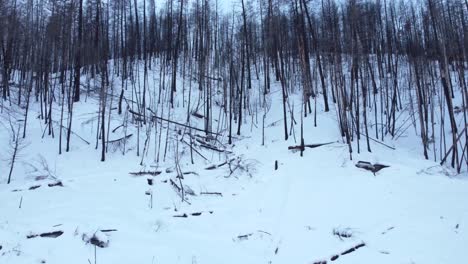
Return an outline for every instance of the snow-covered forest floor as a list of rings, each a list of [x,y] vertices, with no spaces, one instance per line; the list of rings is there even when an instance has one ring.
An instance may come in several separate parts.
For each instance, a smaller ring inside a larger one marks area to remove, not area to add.
[[[331,263],[465,263],[468,239],[468,183],[465,173],[458,175],[451,169],[423,159],[419,139],[410,128],[399,141],[386,140],[384,145],[371,141],[372,152],[353,153],[353,160],[349,159],[348,147],[340,135],[333,106],[330,112],[324,113],[321,100],[317,100],[317,128],[312,114],[304,119],[304,138],[307,144],[332,143],[316,148],[306,148],[303,157],[287,147],[300,144],[300,94],[293,94],[289,98],[297,123],[289,140],[285,142],[282,122],[281,91],[279,83],[275,83],[267,100],[271,106],[265,117],[265,143],[262,147],[262,111],[247,117],[243,124],[241,136],[235,136],[232,146],[228,146],[225,129],[214,142],[221,152],[205,148],[195,143],[192,165],[190,155],[190,133],[194,141],[205,133],[159,120],[155,124],[158,130],[149,130],[150,125],[140,127],[139,136],[137,126],[131,124],[131,114],[118,115],[114,106],[112,114],[110,141],[133,134],[124,144],[110,144],[105,162],[100,162],[100,149],[95,149],[97,124],[98,94],[90,93],[87,99],[75,105],[71,151],[58,155],[58,130],[56,125],[54,138],[48,134],[39,115],[39,102],[32,103],[28,121],[27,133],[13,171],[11,184],[5,184],[9,169],[11,130],[9,120],[21,122],[24,110],[2,105],[0,135],[0,264],[47,263],[53,264],[194,263],[202,264],[237,263]],[[168,114],[167,96],[157,108],[160,116],[185,124],[189,96],[178,90],[174,109]],[[355,166],[359,160],[391,166],[374,174]],[[227,126],[217,106],[213,111],[213,128]],[[157,105],[151,97],[158,82],[149,81],[149,105]],[[203,129],[203,120],[192,116],[190,126]],[[134,176],[131,172],[155,172],[156,176]],[[195,111],[197,94],[192,94],[191,111]],[[142,157],[148,130],[150,134],[148,148]],[[59,104],[54,112],[56,121],[60,118]],[[116,80],[114,95],[118,96],[120,89]],[[159,163],[155,161],[158,149],[160,145]],[[127,118],[129,124],[119,128]],[[131,98],[130,88],[125,96]]]

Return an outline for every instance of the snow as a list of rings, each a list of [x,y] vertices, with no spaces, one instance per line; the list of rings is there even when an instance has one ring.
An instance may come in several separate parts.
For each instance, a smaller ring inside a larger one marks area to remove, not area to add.
[[[335,142],[326,146],[305,150],[303,158],[286,148],[296,144],[293,138],[284,142],[280,88],[277,82],[268,100],[276,105],[266,114],[265,146],[261,145],[261,127],[251,126],[250,121],[242,125],[242,136],[236,136],[232,149],[233,155],[247,171],[240,169],[232,174],[226,165],[210,171],[204,168],[225,161],[227,157],[208,150],[202,150],[209,162],[197,157],[194,166],[189,163],[187,146],[182,147],[185,154],[181,167],[184,172],[195,172],[184,176],[183,185],[193,190],[194,195],[188,195],[183,203],[169,180],[179,183],[173,170],[174,153],[169,153],[165,162],[154,163],[153,153],[144,158],[144,165],[140,167],[141,158],[135,155],[136,138],[132,137],[128,144],[130,150],[124,155],[118,151],[108,153],[106,162],[99,162],[100,150],[94,150],[96,126],[91,120],[97,115],[97,99],[91,95],[86,102],[81,102],[76,105],[73,130],[92,144],[87,144],[72,134],[72,151],[58,155],[58,141],[48,136],[42,137],[43,121],[37,118],[38,106],[33,104],[28,125],[27,144],[14,171],[11,184],[6,185],[8,153],[1,153],[0,193],[0,264],[47,263],[53,264],[114,263],[197,263],[201,264],[234,263],[314,263],[339,255],[336,263],[464,263],[468,240],[468,183],[466,175],[457,175],[450,169],[422,159],[418,137],[409,135],[403,142],[385,141],[396,150],[371,142],[372,152],[353,153],[353,160],[349,160],[348,146],[343,143],[336,124],[334,111],[325,114],[318,99],[317,128],[313,123],[313,115],[304,119],[306,144]],[[391,165],[376,174],[354,167],[359,160]],[[172,118],[183,122],[187,110],[181,106],[183,97],[179,91]],[[8,144],[9,132],[4,109],[0,137],[2,147]],[[62,230],[64,234],[56,238],[38,237],[27,239],[28,235]],[[128,173],[156,169],[163,172],[158,176],[132,176]],[[94,236],[107,244],[104,248],[96,247],[88,241]],[[123,120],[113,111],[112,129]],[[289,97],[299,110],[299,94]],[[362,243],[366,245],[348,254],[340,254]],[[43,167],[39,153],[48,164],[49,173]],[[348,237],[333,235],[337,231],[345,231]],[[203,121],[193,120],[193,126],[202,127]],[[201,192],[219,192],[223,195],[205,195]],[[48,187],[60,180],[64,186]],[[129,126],[129,133],[136,135],[136,129]],[[151,187],[147,182],[148,177],[155,181]],[[36,166],[37,170],[32,172],[28,163]],[[273,168],[276,159],[279,165],[278,171]],[[118,133],[110,138],[119,138],[123,133]],[[28,188],[39,185],[34,191]],[[218,108],[212,116],[218,116]]]

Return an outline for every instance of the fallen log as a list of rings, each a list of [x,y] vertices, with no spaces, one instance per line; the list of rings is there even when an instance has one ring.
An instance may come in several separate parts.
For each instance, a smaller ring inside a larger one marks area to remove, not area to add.
[[[338,254],[334,254],[334,255],[330,257],[330,261],[334,261],[338,259],[341,256],[343,256],[351,253],[354,252],[360,248],[364,247],[366,244],[363,242],[362,242],[358,244],[357,245],[350,248]],[[320,260],[313,262],[313,264],[327,264],[327,261],[325,260]]]
[[[365,246],[365,243],[361,243],[357,245],[356,246],[345,251],[341,253],[342,256],[353,252],[358,249]]]
[[[51,232],[47,232],[39,234],[31,234],[26,236],[27,239],[38,237],[56,238],[60,236],[65,232],[61,231],[53,231]]]
[[[384,235],[395,228],[395,227],[394,228],[393,226],[388,228],[380,234]]]
[[[253,233],[248,233],[250,234],[240,235],[236,237],[240,240],[247,240],[251,235],[252,237]]]
[[[118,126],[112,130],[112,133],[115,133],[115,131],[124,126],[123,124]]]
[[[185,213],[177,215],[173,215],[173,217],[184,218],[188,218],[189,215],[194,216],[199,216],[203,214],[205,212],[195,212],[191,213],[188,213],[190,214]],[[207,211],[211,214],[213,214],[213,211]]]
[[[189,172],[184,172],[181,174],[186,175],[190,175],[190,174],[198,176],[200,175],[196,172],[192,171],[187,171]]]
[[[363,161],[357,161],[359,162],[355,164],[356,167],[370,171],[375,175],[375,173],[385,168],[390,167],[390,166],[377,163],[375,164],[369,163],[371,162]]]
[[[87,144],[87,145],[91,145],[91,143],[76,133],[74,131],[70,130],[70,133],[74,135]],[[61,129],[64,129],[66,134],[68,132],[68,128],[62,125],[61,125]],[[55,123],[59,125],[61,124],[58,121],[52,121]]]
[[[184,213],[185,214],[179,215],[174,215],[173,217],[183,218],[187,218],[188,216],[188,215]]]
[[[143,117],[143,114],[136,112],[130,109],[127,110],[130,112],[130,113],[139,117]]]
[[[300,145],[294,146],[290,146],[289,145],[288,150],[305,150],[305,148],[317,148],[322,146],[329,145],[334,143],[336,142],[326,142],[328,143],[311,144]]]
[[[163,172],[161,171],[142,171],[138,172],[129,172],[129,174],[136,177],[137,176],[143,176],[147,175],[152,176],[157,176],[161,174]]]
[[[55,238],[60,236],[65,232],[61,231],[55,231],[53,232],[43,233],[38,236],[42,237],[46,237]]]
[[[193,148],[192,144],[187,143],[185,140],[182,140],[182,142],[189,146],[191,149],[192,150],[196,152],[194,153],[196,153],[206,160],[208,160],[207,158],[202,155],[199,151],[194,148]]]
[[[113,140],[109,140],[105,143],[108,143],[113,144],[114,143],[123,141],[128,139],[134,135],[132,134],[128,134],[130,135],[127,135],[121,138]]]
[[[217,152],[224,153],[232,153],[231,151],[227,150],[220,149],[212,145],[211,145],[204,143],[200,143],[199,146],[204,148],[212,150]]]
[[[218,192],[200,192],[200,195],[215,195],[223,197],[221,196],[223,196],[222,193]]]
[[[199,112],[192,112],[192,115],[196,117],[202,119],[200,118],[204,118],[204,116],[203,115],[198,113]]]
[[[209,165],[211,166],[206,167],[205,170],[213,170],[223,166],[235,160],[233,157],[232,159],[231,159],[228,161],[222,162],[224,163]]]
[[[56,181],[58,182],[50,183],[47,185],[50,187],[63,187],[63,185],[61,181]]]
[[[104,233],[109,232],[114,232],[119,230],[116,229],[101,229],[103,230],[99,230]]]
[[[171,123],[184,127],[198,131],[202,132],[206,132],[206,130],[194,127],[184,124],[174,121],[161,117],[158,116],[153,114],[152,118],[154,119],[158,119],[163,121]],[[214,132],[210,132],[210,134],[221,135],[219,134]]]

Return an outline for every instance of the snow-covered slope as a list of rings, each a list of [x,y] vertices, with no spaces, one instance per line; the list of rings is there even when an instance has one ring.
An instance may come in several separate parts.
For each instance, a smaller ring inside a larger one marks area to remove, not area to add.
[[[338,263],[464,263],[468,238],[468,184],[466,176],[454,176],[452,171],[416,156],[417,143],[401,145],[396,142],[385,142],[396,149],[372,142],[372,153],[353,154],[354,161],[349,160],[348,149],[338,132],[334,113],[324,113],[318,100],[318,127],[314,127],[313,115],[304,119],[306,144],[332,142],[325,146],[306,150],[303,157],[287,148],[298,143],[299,126],[295,125],[296,136],[285,142],[283,137],[282,108],[274,107],[266,114],[265,143],[262,147],[262,129],[247,123],[243,125],[241,137],[236,137],[229,159],[234,158],[231,164],[208,170],[211,164],[222,164],[227,156],[210,150],[200,150],[207,160],[197,156],[193,166],[186,157],[180,165],[185,174],[182,182],[177,179],[173,166],[174,153],[169,153],[165,162],[153,163],[151,153],[140,167],[141,158],[135,155],[135,136],[128,143],[128,152],[122,156],[119,146],[115,152],[109,151],[106,163],[99,162],[99,151],[94,150],[96,127],[95,122],[97,99],[91,94],[87,101],[76,105],[72,151],[57,155],[57,140],[38,132],[44,130],[44,124],[37,117],[37,104],[31,114],[27,138],[10,185],[6,184],[8,152],[1,153],[0,190],[0,264],[47,263],[54,264],[113,263],[196,263],[201,264],[238,263],[318,263],[334,259]],[[354,165],[360,160],[390,165],[375,175]],[[170,118],[184,121],[186,110],[182,105],[182,97],[179,91],[175,110]],[[279,106],[282,99],[277,82],[268,100]],[[3,119],[0,137],[2,147],[8,144],[8,123]],[[142,170],[161,171],[160,175],[135,177],[128,173]],[[183,183],[186,201],[182,202],[177,189]],[[299,96],[292,95],[289,102],[299,108]],[[112,121],[112,128],[121,123],[123,116]],[[188,158],[189,148],[185,144],[182,151]],[[194,120],[193,126],[202,127],[202,121]],[[170,142],[175,145],[181,139],[176,136]],[[111,139],[117,139],[118,135],[111,134]],[[148,179],[152,179],[154,184],[148,185]],[[134,128],[127,133],[137,133]],[[7,106],[2,114],[6,117]]]

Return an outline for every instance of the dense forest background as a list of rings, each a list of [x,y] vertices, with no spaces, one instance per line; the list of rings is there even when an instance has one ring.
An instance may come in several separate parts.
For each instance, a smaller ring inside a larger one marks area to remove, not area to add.
[[[203,128],[197,129],[206,134],[201,143],[212,149],[219,135],[225,135],[229,145],[251,125],[265,126],[263,119],[271,107],[282,108],[285,141],[290,137],[296,124],[301,124],[298,149],[302,152],[306,146],[304,142],[303,118],[323,110],[336,112],[337,127],[349,149],[351,160],[354,152],[372,151],[370,142],[398,140],[407,130],[414,130],[421,142],[421,153],[425,158],[450,165],[459,172],[468,165],[467,132],[468,94],[466,75],[468,44],[468,0],[426,0],[422,1],[350,0],[346,1],[324,0],[278,0],[236,1],[232,9],[220,8],[220,2],[215,0],[171,1],[139,0],[1,0],[0,5],[0,108],[2,113],[16,113],[16,121],[8,121],[12,136],[13,161],[22,139],[29,136],[28,123],[32,103],[38,105],[41,119],[45,125],[41,135],[56,138],[59,152],[70,151],[73,141],[74,106],[86,103],[89,97],[98,98],[98,104],[90,104],[97,112],[96,146],[104,162],[110,145],[125,142],[128,134],[119,139],[109,141],[109,132],[132,126],[138,134],[136,155],[144,155],[151,144],[156,148],[154,161],[159,159],[162,135],[166,134],[163,122],[174,123],[170,117],[175,108],[186,108],[186,122],[175,123],[193,130],[192,118],[203,120]],[[268,103],[267,99],[274,82],[281,86],[282,102]],[[291,94],[300,94],[302,99],[299,115],[289,99]],[[122,116],[122,125],[115,128],[111,125],[116,116]],[[149,133],[155,133],[154,142],[149,139]]]

